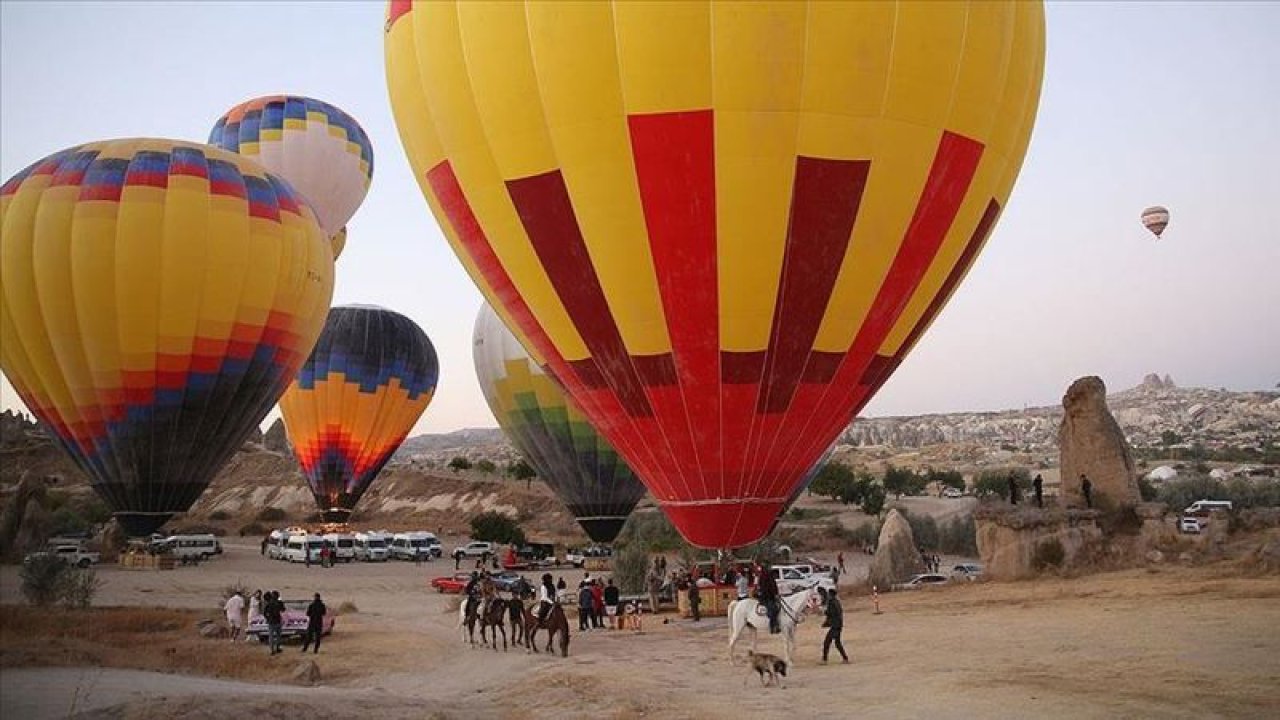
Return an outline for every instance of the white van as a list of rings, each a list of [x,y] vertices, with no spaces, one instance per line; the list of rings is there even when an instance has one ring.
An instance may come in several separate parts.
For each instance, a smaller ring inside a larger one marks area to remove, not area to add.
[[[430,532],[408,532],[406,533],[398,533],[393,536],[390,547],[390,557],[394,559],[411,561],[419,559],[431,560],[433,556],[431,541],[435,541],[434,545],[439,545],[439,540]]]
[[[333,554],[333,561],[350,562],[355,559],[355,543],[354,538],[351,534],[345,533],[330,533],[323,536],[323,540],[328,542]]]
[[[1233,511],[1233,503],[1229,501],[1206,500],[1202,499],[1194,502],[1183,511],[1184,516],[1198,517],[1207,518],[1212,510],[1218,510]]]
[[[268,537],[268,542],[265,555],[270,559],[282,560],[289,533],[286,530],[276,529],[271,531]]]
[[[323,542],[322,536],[303,534],[291,534],[287,539],[283,553],[283,559],[292,563],[307,562],[307,558],[310,557],[310,562],[319,564],[320,560],[320,552]]]
[[[354,555],[357,560],[368,562],[379,562],[388,560],[389,545],[392,539],[392,535],[384,531],[357,533],[354,539]]]
[[[200,534],[198,535],[176,535],[165,538],[161,544],[164,551],[170,553],[177,559],[192,558],[208,559],[214,555],[223,553],[220,543],[213,534]]]

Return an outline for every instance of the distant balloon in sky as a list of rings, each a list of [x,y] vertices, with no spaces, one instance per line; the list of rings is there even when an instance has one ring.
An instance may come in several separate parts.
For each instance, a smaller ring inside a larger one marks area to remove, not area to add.
[[[1144,226],[1159,239],[1167,226],[1170,218],[1169,212],[1165,207],[1159,206],[1153,206],[1145,209],[1142,213],[1141,219]]]
[[[337,107],[313,98],[283,95],[257,98],[238,105],[219,118],[210,134],[209,143],[251,157],[289,181],[313,206],[327,235],[336,236],[353,216],[365,198],[373,173],[373,152],[369,138],[355,119]]]
[[[315,348],[280,401],[287,434],[325,521],[346,522],[353,508],[432,401],[440,370],[435,349],[422,328],[402,314],[377,306],[351,305],[332,308]]]
[[[329,243],[310,206],[283,180],[256,163],[218,148],[179,141],[126,139],[84,144],[47,157],[9,179],[0,189],[0,364],[21,398],[85,473],[129,535],[151,534],[175,513],[186,511],[275,403],[314,345],[332,294],[334,266]]]
[[[815,461],[897,367],[955,291],[992,231],[1021,167],[1038,107],[1044,59],[1044,10],[1040,2],[863,3],[813,2],[504,3],[390,2],[384,31],[388,87],[401,140],[427,201],[461,262],[539,365],[546,368],[643,481],[685,539],[703,548],[739,547],[760,539]]]
[[[607,441],[593,429],[585,416],[579,411],[556,384],[530,357],[489,305],[483,305],[477,317],[473,337],[473,355],[478,381],[494,416],[515,447],[568,508],[593,541],[605,543],[614,541],[630,514],[645,493],[645,487]]]

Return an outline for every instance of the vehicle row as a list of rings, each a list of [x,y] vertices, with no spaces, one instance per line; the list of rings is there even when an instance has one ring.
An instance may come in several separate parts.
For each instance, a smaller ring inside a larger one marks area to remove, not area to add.
[[[333,560],[339,562],[379,562],[392,559],[403,560],[426,560],[441,557],[442,549],[439,539],[431,532],[413,532],[393,533],[386,531],[373,531],[354,533],[312,533],[302,528],[288,528],[271,531],[266,540],[263,551],[268,558],[292,562],[320,562],[322,550],[329,548]]]

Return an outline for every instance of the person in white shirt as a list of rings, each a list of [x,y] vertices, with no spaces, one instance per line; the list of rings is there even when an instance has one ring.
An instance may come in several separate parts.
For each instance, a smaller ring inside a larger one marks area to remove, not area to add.
[[[237,590],[228,599],[224,607],[228,624],[230,631],[230,640],[234,643],[240,635],[243,624],[243,619],[242,617],[245,606],[244,598]]]

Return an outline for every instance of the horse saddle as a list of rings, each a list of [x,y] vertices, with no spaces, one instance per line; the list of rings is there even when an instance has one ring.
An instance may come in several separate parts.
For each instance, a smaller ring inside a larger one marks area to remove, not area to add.
[[[755,614],[760,617],[768,617],[768,607],[762,603],[758,603],[755,610]]]

